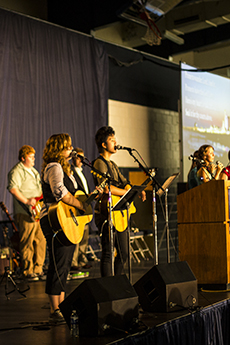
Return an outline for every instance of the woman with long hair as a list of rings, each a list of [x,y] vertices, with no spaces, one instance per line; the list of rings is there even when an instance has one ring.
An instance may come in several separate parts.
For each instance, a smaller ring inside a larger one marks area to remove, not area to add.
[[[56,237],[49,222],[48,215],[49,208],[52,203],[61,201],[66,204],[83,211],[85,210],[85,205],[74,197],[74,195],[77,189],[77,184],[71,172],[69,161],[71,159],[72,145],[71,138],[68,134],[63,133],[53,135],[47,140],[43,155],[43,161],[41,177],[42,181],[43,198],[44,204],[40,216],[40,222],[42,230],[46,239],[49,253],[49,263],[46,284],[46,293],[48,294],[50,303],[50,321],[56,323],[64,320],[59,308],[59,304],[65,299],[65,287],[72,260],[73,253],[75,248],[74,244],[66,246],[61,243]]]
[[[220,175],[220,179],[225,180],[230,180],[230,150],[228,153],[228,161],[229,161],[227,166],[222,170]]]
[[[199,170],[200,166],[199,160],[198,158],[199,150],[195,151],[192,157],[193,157],[191,166],[189,171],[188,174],[187,178],[188,182],[188,189],[191,189],[199,185],[199,181],[197,175],[197,171]]]
[[[207,182],[214,179],[219,181],[221,171],[223,168],[223,164],[220,162],[214,163],[215,154],[214,153],[214,148],[210,145],[202,145],[199,149],[198,155],[200,160],[204,160],[204,163],[202,163],[200,168],[197,173],[198,178],[200,184]]]

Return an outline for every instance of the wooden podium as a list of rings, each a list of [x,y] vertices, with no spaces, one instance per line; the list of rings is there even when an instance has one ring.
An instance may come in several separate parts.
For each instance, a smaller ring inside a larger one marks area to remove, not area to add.
[[[229,222],[229,203],[230,181],[217,180],[213,180],[180,194],[177,198],[178,220],[179,256],[181,261],[187,261],[197,279],[199,285],[207,288],[228,289],[230,285],[230,245]]]

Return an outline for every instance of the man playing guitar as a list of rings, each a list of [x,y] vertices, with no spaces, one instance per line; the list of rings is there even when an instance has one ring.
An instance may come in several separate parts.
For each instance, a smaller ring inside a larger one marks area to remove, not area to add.
[[[28,145],[23,145],[19,151],[19,161],[11,170],[8,175],[8,190],[13,196],[14,214],[14,218],[19,230],[20,242],[20,251],[22,263],[22,274],[30,281],[40,280],[38,279],[43,276],[43,267],[46,251],[46,242],[44,236],[40,227],[40,223],[31,217],[29,207],[35,206],[37,201],[36,198],[42,195],[40,176],[38,172],[34,167],[35,161],[35,152],[34,148]]]
[[[112,195],[122,197],[127,191],[128,181],[121,173],[118,167],[114,162],[110,160],[111,156],[117,152],[116,145],[115,131],[109,126],[104,126],[99,129],[96,134],[95,139],[100,155],[94,162],[94,167],[103,174],[104,173],[109,173],[113,181],[110,186],[111,193]],[[95,208],[95,222],[99,230],[102,234],[102,246],[101,269],[101,276],[108,276],[112,275],[110,237],[110,232],[108,228],[108,212],[103,212],[102,205],[102,201],[98,201]],[[127,228],[123,231],[115,231],[115,240],[114,242],[117,253],[114,264],[114,271],[115,275],[122,274],[123,266],[128,257],[128,237]],[[104,179],[100,177],[95,177],[95,186]],[[143,190],[142,195],[142,202],[147,198]],[[108,196],[108,186],[105,189],[105,197]],[[104,209],[107,210],[107,205]]]

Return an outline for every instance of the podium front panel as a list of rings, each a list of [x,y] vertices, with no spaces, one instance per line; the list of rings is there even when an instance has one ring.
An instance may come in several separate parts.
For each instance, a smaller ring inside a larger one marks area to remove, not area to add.
[[[230,245],[229,224],[219,223],[198,223],[196,224],[178,224],[179,256],[181,261],[187,261],[198,281],[198,284],[230,284]]]
[[[218,180],[213,180],[203,184],[185,192],[177,196],[178,224],[186,223],[225,222],[229,220],[229,195],[230,181]]]

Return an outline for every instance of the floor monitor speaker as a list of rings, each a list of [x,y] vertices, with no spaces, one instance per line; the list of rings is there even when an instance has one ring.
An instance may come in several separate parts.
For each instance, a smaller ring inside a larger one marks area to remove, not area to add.
[[[114,276],[91,279],[87,279],[80,284],[60,305],[60,309],[69,327],[70,327],[70,318],[73,308],[77,311],[79,318],[79,332],[80,336],[95,336],[119,330],[127,330],[135,324],[139,315],[139,304],[138,297],[133,287],[130,283],[126,275],[120,275],[118,276]]]
[[[155,265],[139,280],[133,285],[139,297],[140,304],[145,311],[154,312],[166,312],[181,308],[186,308],[196,306],[198,303],[198,296],[197,281],[194,275],[186,261],[178,262]]]

